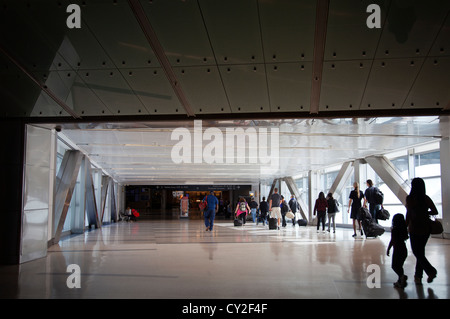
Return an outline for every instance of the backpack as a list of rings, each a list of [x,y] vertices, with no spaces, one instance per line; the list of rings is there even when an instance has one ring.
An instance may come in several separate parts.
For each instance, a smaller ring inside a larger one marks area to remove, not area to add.
[[[240,202],[239,205],[239,209],[243,212],[247,211],[246,206],[246,202]]]
[[[373,192],[373,197],[375,204],[379,205],[383,204],[384,196],[384,194],[377,188],[375,188]]]

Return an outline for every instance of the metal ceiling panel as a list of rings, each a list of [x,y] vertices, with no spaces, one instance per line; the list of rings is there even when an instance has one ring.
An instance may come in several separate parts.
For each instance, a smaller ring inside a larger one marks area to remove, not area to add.
[[[424,62],[424,58],[412,58],[410,59],[399,59],[375,60],[372,66],[370,75],[361,105],[360,109],[389,109],[400,108],[403,104],[416,77]]]
[[[375,58],[381,58],[418,57],[427,55],[441,28],[450,8],[450,1],[437,1],[431,2],[419,0],[411,1],[391,1],[388,15]]]
[[[320,54],[314,62],[316,0],[280,0],[274,1],[252,0],[128,0],[63,0],[59,1],[37,0],[2,0],[0,8],[0,50],[4,67],[1,76],[2,117],[49,117],[53,116],[88,121],[90,116],[106,116],[114,120],[126,115],[140,116],[181,115],[213,118],[269,116],[273,115],[315,116],[317,109],[310,109],[311,82],[318,83],[308,76],[310,64],[321,60]],[[450,108],[448,92],[450,68],[447,60],[450,56],[450,1],[436,2],[380,0],[330,0],[328,13],[322,10],[320,16],[328,16],[326,34],[323,79],[320,89],[320,103],[313,96],[314,106],[319,106],[319,116],[354,115],[370,116],[371,111],[397,114],[401,107],[417,114],[437,114]],[[69,29],[66,24],[68,4],[81,5],[81,29]],[[381,29],[369,29],[366,24],[368,4],[378,4],[381,9]],[[158,58],[167,57],[169,62],[161,68],[152,47],[158,48]],[[148,38],[150,28],[158,36]],[[415,66],[406,67],[413,61]]]
[[[73,108],[74,111],[82,116],[98,116],[113,115],[113,113],[106,104],[102,102],[100,98],[90,89],[82,79],[82,76],[77,75],[72,87],[71,88],[70,93],[66,100],[66,103]],[[86,72],[78,72],[85,76],[89,71],[88,69]]]
[[[239,112],[243,113],[252,112],[266,112],[271,109],[270,107],[268,93],[265,68],[264,64],[221,66],[219,68],[223,81],[226,93],[230,102],[232,112]]]
[[[3,99],[0,104],[1,116],[10,117],[16,117],[29,116],[40,93],[40,88],[20,71],[17,67],[8,60],[0,53],[0,93]],[[27,91],[27,95],[23,93]]]
[[[105,65],[108,68],[114,67],[121,68],[158,67],[159,63],[144,35],[126,0],[118,0],[107,2],[101,0],[83,1],[87,4],[82,7],[83,19],[89,28],[115,64],[113,66]]]
[[[166,55],[172,66],[212,65],[215,64],[215,59],[204,24],[201,12],[196,0],[187,0],[183,1],[175,0],[166,0],[146,1],[142,0],[141,3],[153,28],[158,36],[158,39],[165,51]]]
[[[450,56],[450,14],[447,14],[447,16],[446,20],[441,29],[434,43],[434,44],[429,53],[429,56]]]
[[[357,60],[372,59],[375,55],[379,38],[383,29],[370,29],[367,27],[366,20],[369,15],[366,11],[369,4],[378,4],[381,9],[381,24],[383,25],[389,1],[384,1],[364,0],[360,1],[348,0],[330,0],[328,19],[328,25],[324,58],[325,61],[336,60]]]
[[[361,102],[369,73],[371,62],[360,60],[361,61],[356,60],[352,61],[324,62],[322,85],[319,111],[354,110],[358,110]]]
[[[145,109],[141,108],[137,109],[139,114],[167,114],[187,114],[176,96],[163,71],[161,68],[145,68],[133,69],[129,69],[121,69],[120,71],[124,80],[125,80],[139,100],[145,105]]]
[[[433,57],[429,57],[425,61],[422,68],[403,105],[403,109],[426,108],[444,107],[450,104],[450,57],[441,57],[437,58]],[[433,82],[433,86],[429,84]]]
[[[32,109],[29,116],[36,117],[49,117],[68,116],[68,114],[49,96],[43,91],[41,91],[37,99],[33,104]]]
[[[113,62],[107,53],[88,27],[83,27],[79,29],[67,29],[66,34],[66,38],[80,59],[71,64],[72,69],[77,70],[86,70],[95,69],[110,68],[114,66]],[[67,60],[71,61],[72,59],[67,58],[67,54],[74,54],[69,50],[59,50],[62,51],[61,55]],[[62,67],[57,63],[57,68],[59,71]]]
[[[103,70],[91,70],[82,73],[82,79],[86,84],[101,100],[113,114],[120,115],[149,114],[149,112],[135,94],[135,92],[131,89],[120,71],[116,69],[107,69]]]
[[[274,62],[312,61],[313,55],[316,0],[299,1],[295,0],[279,0],[277,1],[258,1],[262,36],[264,51],[265,62],[269,63]]]
[[[270,99],[270,103],[272,107],[272,111],[279,111],[283,112],[296,111],[309,111],[311,88],[312,64],[311,62],[301,62],[299,63],[281,63],[267,64],[266,68]]]
[[[0,34],[0,40],[1,46],[11,53],[28,71],[47,71],[50,69],[56,69],[52,65],[57,51],[64,37],[64,28],[59,26],[65,26],[65,10],[54,2],[39,0],[34,1],[8,1],[4,3],[0,12],[0,20],[2,23],[2,31]],[[66,66],[65,61],[60,62]]]
[[[204,66],[200,67],[181,67],[173,68],[179,80],[181,85],[186,90],[186,95],[196,114],[226,113],[230,113],[230,106],[228,102],[226,93],[222,82],[221,75],[217,66]]]
[[[210,39],[213,50],[218,64],[231,64],[260,63],[264,62],[257,1],[227,0],[199,0],[201,10]]]

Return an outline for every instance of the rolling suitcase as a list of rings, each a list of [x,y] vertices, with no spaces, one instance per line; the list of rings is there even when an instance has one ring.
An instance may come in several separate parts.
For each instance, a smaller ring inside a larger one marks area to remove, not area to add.
[[[242,226],[243,225],[241,220],[239,219],[235,219],[234,222],[234,226]]]
[[[358,214],[357,219],[361,221],[367,219],[371,220],[372,218],[372,217],[368,209],[364,207],[361,207]]]
[[[380,236],[385,232],[385,228],[371,220],[366,219],[362,221],[362,225],[364,233],[367,239],[369,237],[375,237]]]
[[[298,221],[298,225],[301,226],[307,226],[307,220],[303,219],[299,219]]]
[[[269,218],[269,229],[277,229],[277,228],[278,224],[277,226],[278,220],[275,218]]]
[[[368,209],[363,207],[361,207],[359,217],[361,221],[362,227],[366,238],[371,237],[376,237],[382,235],[385,231],[384,227],[383,227],[374,221]]]

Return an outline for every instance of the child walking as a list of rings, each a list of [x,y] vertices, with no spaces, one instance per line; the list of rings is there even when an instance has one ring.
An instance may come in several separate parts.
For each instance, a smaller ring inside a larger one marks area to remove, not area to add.
[[[392,268],[398,276],[398,281],[394,283],[394,287],[404,289],[407,285],[407,277],[404,273],[403,266],[408,254],[405,242],[408,238],[408,233],[406,224],[404,216],[401,214],[394,215],[392,220],[391,235],[391,239],[387,249],[387,256],[389,256],[390,250],[393,246]]]

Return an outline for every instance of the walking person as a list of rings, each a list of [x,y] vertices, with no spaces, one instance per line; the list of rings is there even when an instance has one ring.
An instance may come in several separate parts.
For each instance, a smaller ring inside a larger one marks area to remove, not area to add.
[[[295,226],[297,213],[299,211],[300,207],[300,206],[295,197],[295,195],[291,195],[291,198],[288,204],[290,209],[294,215],[295,216],[292,220],[293,226]]]
[[[213,191],[211,191],[210,194],[205,197],[203,201],[206,202],[206,207],[204,211],[204,217],[206,229],[206,231],[212,231],[216,212],[218,211],[219,203],[219,202]]]
[[[320,192],[318,197],[315,202],[313,213],[315,216],[317,211],[317,218],[318,216],[317,225],[317,232],[319,232],[320,224],[322,221],[322,231],[325,232],[325,225],[326,211],[328,207],[328,205],[327,201],[323,192]]]
[[[391,235],[391,239],[388,246],[387,251],[387,256],[391,255],[390,254],[390,250],[393,246],[392,268],[398,276],[398,281],[394,283],[394,287],[404,289],[407,285],[407,277],[404,273],[403,266],[408,254],[407,249],[405,242],[408,238],[408,233],[405,219],[402,213],[394,215],[392,220]]]
[[[235,211],[235,215],[237,219],[241,218],[242,220],[242,225],[245,225],[246,221],[246,217],[249,212],[250,212],[250,208],[248,204],[245,200],[245,199],[241,197],[236,207]]]
[[[261,202],[260,203],[260,215],[258,221],[259,221],[261,221],[263,225],[265,225],[267,220],[267,215],[269,211],[269,205],[267,202],[265,197],[263,197]],[[257,226],[258,224],[258,222],[257,221]]]
[[[368,209],[372,217],[372,218],[377,224],[378,222],[377,215],[377,211],[381,209],[381,205],[376,202],[375,192],[378,190],[373,184],[373,180],[369,179],[366,182],[367,188],[364,193],[364,207],[366,207],[367,209],[367,202],[369,205]]]
[[[336,226],[335,223],[335,216],[338,211],[338,203],[333,197],[332,193],[328,193],[327,198],[327,203],[328,207],[327,211],[328,215],[328,230],[326,231],[330,232],[331,228],[331,221],[333,224],[333,233],[335,233]]]
[[[283,194],[282,196],[281,194],[281,201],[280,206],[282,218],[282,227],[286,227],[287,223],[286,222],[286,215],[289,211],[289,207],[288,204],[284,198]]]
[[[354,189],[351,192],[349,196],[348,213],[351,209],[350,218],[353,219],[353,225],[354,233],[351,237],[355,237],[357,236],[356,231],[356,223],[358,223],[361,236],[363,236],[363,233],[361,225],[361,220],[359,216],[359,212],[362,206],[361,202],[364,198],[364,193],[361,191],[359,187],[359,183],[355,182],[353,184]]]
[[[407,211],[406,216],[406,224],[407,224],[410,237],[410,242],[413,254],[416,258],[416,263],[414,279],[416,284],[421,284],[423,274],[424,270],[428,277],[427,282],[430,284],[437,275],[437,271],[428,260],[425,255],[425,248],[431,232],[429,215],[438,215],[438,212],[434,203],[430,197],[426,195],[426,192],[424,180],[420,178],[414,178],[411,183],[411,190],[406,199],[406,207]]]
[[[257,221],[256,220],[256,211],[257,213],[258,204],[255,200],[254,197],[251,197],[251,200],[249,204],[250,210],[252,217],[253,222]]]
[[[269,209],[271,216],[269,217],[278,219],[277,220],[277,228],[279,231],[280,227],[280,222],[282,217],[281,212],[280,203],[281,205],[281,196],[278,192],[278,188],[274,188],[274,193],[270,196],[269,203]]]

